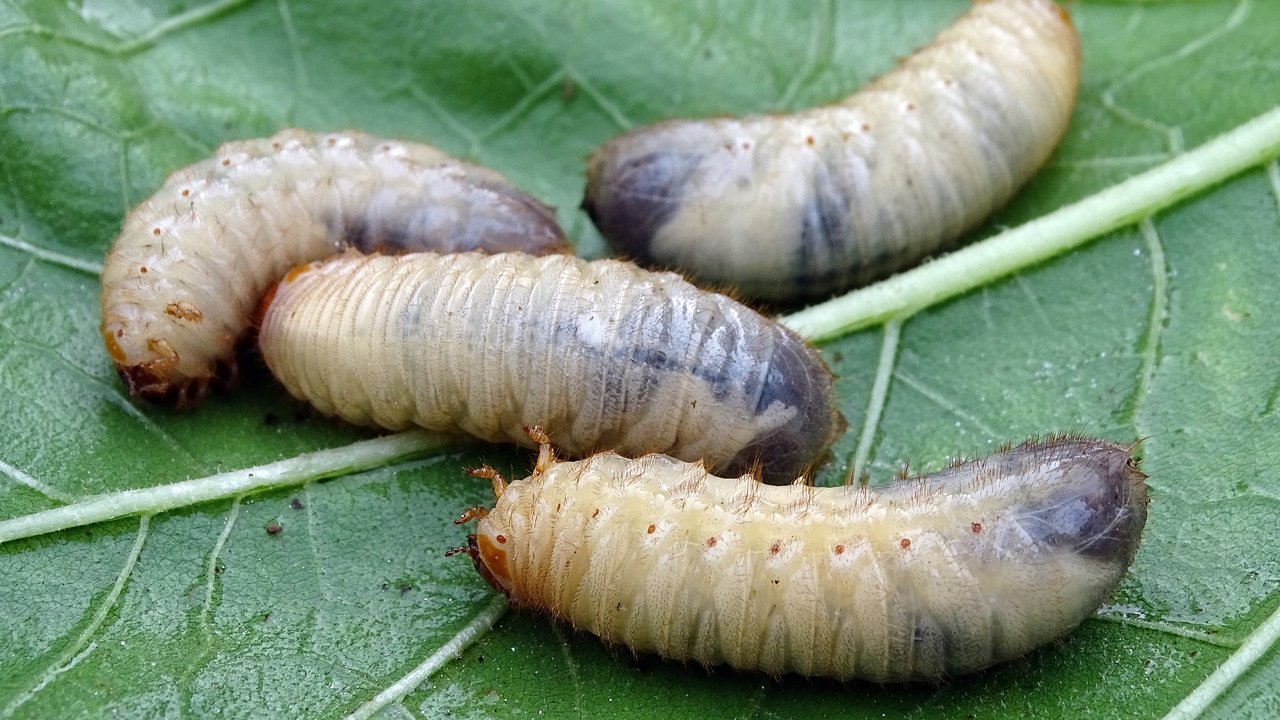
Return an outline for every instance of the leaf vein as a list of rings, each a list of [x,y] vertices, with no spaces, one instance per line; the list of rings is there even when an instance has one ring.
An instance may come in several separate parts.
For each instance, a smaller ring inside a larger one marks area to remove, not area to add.
[[[310,95],[310,88],[309,77],[303,59],[300,40],[293,23],[288,0],[276,0],[277,12],[280,18],[283,31],[289,45],[291,61],[296,79],[299,95]]]
[[[1241,0],[1220,26],[1198,36],[1177,49],[1139,65],[1117,79],[1101,93],[1102,105],[1110,112],[1126,122],[1165,135],[1168,149],[1174,156],[1184,151],[1183,135],[1180,127],[1168,125],[1143,116],[1119,103],[1116,99],[1117,93],[1152,72],[1193,55],[1228,35],[1242,24],[1252,10],[1252,0]]]
[[[584,695],[578,666],[569,648],[569,641],[558,622],[549,618],[547,620],[559,642],[560,649],[574,689],[574,707],[577,717],[583,717]]]
[[[1280,607],[1267,620],[1248,636],[1243,644],[1197,688],[1185,698],[1165,716],[1165,720],[1187,720],[1198,717],[1235,683],[1242,674],[1257,663],[1280,639]]]
[[[1166,622],[1152,621],[1117,613],[1107,612],[1105,608],[1090,618],[1093,620],[1134,627],[1172,635],[1194,640],[1219,647],[1234,649],[1239,647],[1240,641],[1229,638],[1225,638],[1208,632],[1195,630]]]
[[[835,8],[831,0],[824,0],[821,11],[813,13],[809,40],[806,44],[807,51],[802,64],[793,74],[777,101],[780,108],[791,108],[802,87],[812,81],[824,64],[822,55],[829,66],[834,42],[833,32],[836,25]]]
[[[1159,232],[1151,218],[1147,217],[1140,221],[1139,226],[1149,256],[1152,279],[1152,297],[1145,329],[1135,353],[1140,359],[1139,375],[1133,393],[1125,404],[1128,408],[1127,424],[1133,427],[1140,437],[1147,434],[1141,427],[1140,413],[1150,391],[1155,372],[1160,362],[1163,331],[1167,324],[1169,301],[1169,270]]]
[[[896,319],[885,323],[881,350],[864,420],[853,460],[850,478],[861,483],[866,470],[866,464],[876,437],[896,362],[897,352],[900,346],[900,334],[902,321]]]
[[[995,439],[1000,436],[992,427],[988,426],[984,422],[921,381],[899,369],[894,371],[894,377],[939,407],[981,431],[987,438]]]
[[[11,236],[0,234],[0,244],[29,254],[35,258],[48,263],[96,276],[100,274],[103,267],[101,263],[86,260],[62,253],[45,249]]]
[[[12,717],[16,711],[64,673],[71,669],[96,648],[96,642],[90,639],[103,627],[108,615],[115,606],[136,565],[149,531],[150,515],[144,515],[139,522],[134,544],[121,569],[113,586],[92,617],[89,623],[77,638],[43,674],[38,682],[32,687],[14,697],[0,712],[0,717]]]
[[[488,605],[484,608],[452,638],[434,652],[418,666],[347,716],[346,720],[367,720],[387,705],[400,701],[449,661],[459,656],[478,639],[489,631],[508,608],[505,596],[495,595]]]
[[[0,458],[0,472],[18,484],[22,485],[52,500],[63,503],[70,503],[80,500],[81,496],[70,493],[66,493],[53,487]]]
[[[208,4],[194,7],[184,12],[172,16],[158,23],[142,34],[113,46],[103,47],[104,51],[112,55],[127,56],[148,48],[167,36],[196,26],[203,22],[214,19],[251,4],[256,0],[216,0]]]

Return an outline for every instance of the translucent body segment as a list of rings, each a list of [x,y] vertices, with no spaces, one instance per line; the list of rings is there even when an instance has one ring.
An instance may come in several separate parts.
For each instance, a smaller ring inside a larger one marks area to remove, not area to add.
[[[564,252],[568,249],[552,209],[524,193],[496,172],[455,159],[424,144],[372,137],[359,132],[315,133],[290,129],[269,138],[227,142],[212,157],[172,173],[158,191],[128,214],[102,272],[102,334],[109,354],[134,395],[187,401],[198,397],[216,375],[234,371],[236,343],[247,328],[262,293],[292,267],[352,247],[366,252],[410,250]]]
[[[622,134],[595,151],[589,162],[584,208],[616,251],[643,264],[680,270],[719,287],[733,287],[744,296],[773,300],[821,297],[901,271],[941,248],[1006,203],[1048,158],[1064,133],[1075,102],[1081,63],[1079,40],[1066,12],[1049,0],[992,0],[976,3],[969,12],[890,72],[839,103],[792,114],[725,119],[668,121]]]
[[[258,332],[262,355],[275,375],[295,396],[347,421],[396,429],[417,425],[434,430],[462,432],[487,440],[531,444],[524,429],[534,424],[545,428],[559,447],[578,456],[606,447],[631,456],[659,451],[741,473],[760,463],[764,479],[787,482],[816,462],[845,425],[832,399],[831,375],[815,351],[790,331],[726,297],[695,288],[673,273],[651,273],[628,263],[514,253],[490,255],[470,254],[367,257],[351,254],[296,271],[278,286]]]

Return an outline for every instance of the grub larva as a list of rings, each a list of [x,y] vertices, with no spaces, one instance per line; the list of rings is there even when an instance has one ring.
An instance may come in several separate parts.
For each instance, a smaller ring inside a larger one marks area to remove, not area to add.
[[[703,467],[658,455],[629,460],[608,452],[577,462],[559,462],[544,443],[532,476],[508,485],[490,468],[472,472],[493,479],[496,506],[469,510],[458,522],[479,519],[466,548],[480,573],[517,606],[547,612],[607,641],[681,660],[755,671],[889,682],[942,679],[1013,659],[1072,630],[1112,593],[1136,552],[1146,516],[1147,490],[1129,446],[1066,435],[1028,443],[933,474],[877,487],[764,486],[749,478],[711,477]]]
[[[1003,205],[1042,165],[1064,133],[1076,98],[1081,60],[1079,40],[1066,11],[1049,0],[992,0],[975,2],[973,9],[893,70],[839,103],[794,114],[696,121],[668,121],[623,134],[596,150],[589,162],[584,208],[616,252],[650,266],[678,269],[717,286],[731,286],[746,296],[777,301],[824,296],[895,273],[936,251]]]
[[[518,250],[535,253],[568,251],[552,209],[519,190],[496,172],[456,159],[423,144],[374,137],[358,132],[315,133],[292,129],[269,138],[227,142],[212,157],[172,173],[158,191],[128,214],[102,271],[102,334],[109,354],[133,394],[153,398],[171,396],[182,402],[197,398],[215,376],[234,373],[236,343],[246,329],[262,293],[293,266],[351,247],[366,251],[432,250],[441,252]]]
[[[298,268],[279,284],[260,322],[259,345],[267,365],[292,394],[351,422],[397,429],[415,425],[438,431],[460,431],[489,441],[529,443],[524,426],[542,425],[564,451],[581,456],[606,447],[628,455],[662,452],[743,473],[759,462],[766,480],[789,481],[819,458],[845,425],[832,399],[832,376],[815,351],[791,331],[726,297],[697,289],[673,273],[655,273],[612,259],[591,262],[566,255],[534,257],[522,253],[375,256],[348,255]]]

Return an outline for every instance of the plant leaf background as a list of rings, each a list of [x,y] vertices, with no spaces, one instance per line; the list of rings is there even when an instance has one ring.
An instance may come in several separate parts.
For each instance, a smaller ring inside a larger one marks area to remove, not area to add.
[[[215,395],[198,412],[178,413],[128,400],[97,338],[99,265],[126,211],[157,188],[168,171],[206,156],[223,140],[267,135],[283,127],[352,128],[428,142],[497,169],[554,206],[584,256],[605,251],[578,206],[587,152],[624,128],[664,118],[799,108],[845,96],[965,10],[963,1],[727,2],[240,2],[11,0],[0,4],[0,518],[20,516],[93,493],[173,482],[347,443],[371,434],[310,414],[251,362],[238,393]],[[955,454],[984,455],[1006,440],[1068,428],[1127,442],[1140,437],[1153,497],[1143,548],[1112,604],[1067,639],[991,671],[933,686],[896,687],[755,676],[640,658],[529,614],[509,613],[480,642],[381,715],[385,717],[1002,717],[1159,716],[1194,689],[1280,602],[1276,518],[1280,505],[1279,348],[1280,176],[1273,163],[1077,251],[922,313],[905,324],[870,463],[873,482],[885,481],[905,462],[930,471]],[[501,447],[463,446],[448,454],[279,492],[65,531],[0,546],[0,717],[342,716],[397,680],[454,636],[493,596],[466,559],[441,556],[464,535],[449,522],[465,507],[489,501],[487,487],[460,470],[487,461],[523,477],[529,455]],[[1065,141],[1036,181],[973,238],[1028,220],[1156,164],[1272,107],[1280,96],[1280,3],[1207,1],[1190,3],[1074,3],[1086,57],[1080,100]],[[877,327],[824,344],[851,427],[819,481],[840,482],[858,439],[883,335]],[[1210,709],[1221,717],[1280,713],[1280,661],[1274,648]]]

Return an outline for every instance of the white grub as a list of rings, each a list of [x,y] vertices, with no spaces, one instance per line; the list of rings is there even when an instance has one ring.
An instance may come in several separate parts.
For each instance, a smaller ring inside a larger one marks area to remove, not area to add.
[[[640,653],[779,676],[786,673],[881,682],[938,681],[1016,658],[1071,631],[1111,595],[1137,550],[1146,517],[1147,488],[1129,447],[1081,436],[1058,436],[1022,445],[930,475],[873,487],[764,486],[749,478],[712,477],[703,467],[658,455],[629,460],[608,452],[577,462],[561,462],[545,444],[533,475],[508,485],[487,468],[476,473],[494,478],[495,507],[471,509],[460,521],[479,519],[467,547],[481,574],[517,606],[546,613]]]
[[[529,443],[524,427],[543,426],[563,451],[580,456],[608,448],[631,456],[660,451],[735,473],[758,468],[764,479],[789,481],[815,463],[845,426],[832,398],[832,376],[814,349],[777,323],[724,296],[698,289],[672,273],[655,273],[615,260],[588,261],[565,255],[535,257],[520,253],[435,255],[427,253],[371,257],[352,254],[298,268],[279,283],[258,330],[262,357],[290,393],[350,422],[399,429],[415,425],[438,431],[464,432],[489,441]]]
[[[198,400],[213,379],[235,374],[235,345],[248,328],[261,294],[293,266],[335,254],[346,246],[369,252],[485,250],[489,251],[564,252],[568,249],[552,209],[519,190],[498,173],[451,157],[425,144],[373,137],[357,131],[319,133],[290,129],[269,138],[227,142],[210,158],[172,173],[160,189],[128,214],[102,271],[102,333],[108,353],[134,395],[183,403]]]
[[[677,269],[715,287],[732,287],[743,296],[775,301],[817,298],[876,280],[910,266],[947,245],[1007,202],[1047,159],[1065,131],[1075,103],[1081,64],[1079,39],[1065,9],[1048,0],[995,0],[975,3],[971,10],[896,68],[841,102],[797,113],[729,119],[673,120],[627,132],[599,148],[590,159],[584,208],[616,252],[649,266]]]

